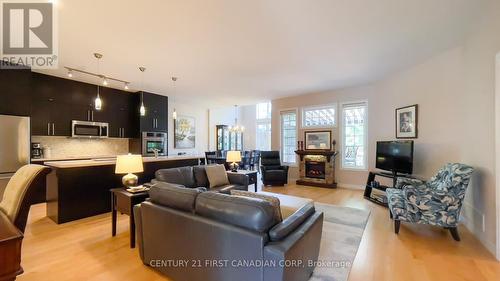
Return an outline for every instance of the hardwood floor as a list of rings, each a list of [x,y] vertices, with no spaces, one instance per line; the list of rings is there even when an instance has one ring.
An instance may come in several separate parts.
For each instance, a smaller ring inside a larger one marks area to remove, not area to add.
[[[462,242],[455,242],[446,230],[431,226],[402,224],[399,235],[394,234],[392,221],[389,219],[388,210],[363,199],[362,191],[341,189],[336,190],[290,185],[286,187],[264,188],[265,191],[275,192],[311,198],[319,202],[370,210],[371,214],[359,249],[349,277],[349,281],[410,280],[420,281],[435,280],[472,280],[476,281],[489,280],[500,280],[500,263],[463,227],[459,227]],[[22,265],[25,271],[17,280],[55,281],[70,280],[145,280],[169,280],[142,264],[138,255],[138,249],[129,249],[128,219],[127,215],[118,215],[117,237],[111,237],[111,217],[110,213],[60,225],[57,225],[45,216],[45,204],[40,204],[32,207],[23,245]]]

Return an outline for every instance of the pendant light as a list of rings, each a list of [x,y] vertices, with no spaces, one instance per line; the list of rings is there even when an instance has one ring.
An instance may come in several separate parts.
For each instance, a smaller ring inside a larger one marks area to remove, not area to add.
[[[102,101],[100,97],[100,88],[101,87],[97,86],[97,95],[95,100],[94,101],[94,105],[95,109],[99,111],[100,110],[102,109]],[[97,72],[100,76],[100,60],[103,56],[103,55],[98,53],[94,53],[94,55],[97,60]],[[105,77],[104,76],[104,81],[106,81]]]
[[[97,85],[97,96],[94,102],[94,105],[96,110],[101,110],[102,106],[102,101],[100,97],[100,87],[101,86]]]
[[[238,105],[234,105],[235,111],[235,119],[234,126],[229,126],[229,131],[237,133],[243,133],[245,129],[244,126],[240,126],[238,123]]]
[[[146,114],[146,109],[143,102],[143,87],[144,77],[144,73],[146,69],[145,67],[139,67],[139,71],[140,70],[142,74],[141,75],[141,103],[139,111],[140,111],[140,116],[145,116]]]
[[[176,85],[177,77],[171,77],[172,80],[174,85],[174,97],[176,93]],[[172,116],[175,121],[177,118],[177,113],[175,108],[174,107]]]

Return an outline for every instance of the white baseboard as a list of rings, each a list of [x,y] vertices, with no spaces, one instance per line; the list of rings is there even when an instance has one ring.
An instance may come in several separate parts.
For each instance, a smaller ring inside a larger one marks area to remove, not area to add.
[[[340,188],[349,189],[360,190],[364,190],[365,188],[365,186],[363,185],[350,184],[344,183],[337,183],[337,186]]]
[[[495,243],[488,241],[484,238],[485,228],[486,228],[484,218],[484,214],[467,202],[464,202],[461,214],[460,221],[487,249],[489,251],[495,256],[496,254],[496,248]]]

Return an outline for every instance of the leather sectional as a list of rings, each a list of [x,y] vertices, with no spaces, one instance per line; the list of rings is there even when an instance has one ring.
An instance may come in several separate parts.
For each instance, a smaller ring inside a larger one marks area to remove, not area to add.
[[[194,188],[203,187],[210,191],[215,191],[229,194],[231,189],[242,190],[248,190],[249,181],[248,176],[241,174],[227,174],[230,184],[216,187],[214,188],[209,188],[209,183],[204,164],[199,166],[164,169],[157,170],[155,174],[155,179],[153,179],[151,183],[164,182],[180,185],[189,188]]]
[[[140,254],[143,263],[164,274],[175,281],[194,281],[198,280],[211,281],[305,281],[309,279],[314,269],[314,265],[318,258],[323,224],[323,213],[316,211],[313,204],[305,204],[281,222],[276,219],[274,206],[262,199],[228,195],[217,192],[205,192],[203,188],[187,188],[160,182],[151,187],[149,200],[134,208],[137,236]]]

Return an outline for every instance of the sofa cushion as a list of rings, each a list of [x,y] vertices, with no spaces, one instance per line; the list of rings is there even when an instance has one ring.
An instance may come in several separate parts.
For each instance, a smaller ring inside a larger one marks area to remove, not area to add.
[[[266,192],[260,191],[259,194],[262,194],[277,197],[280,201],[280,208],[283,220],[290,216],[294,213],[299,209],[306,205],[314,205],[314,201],[312,199],[299,197],[295,196],[280,194],[276,193]]]
[[[210,191],[223,193],[226,194],[230,194],[231,191],[240,189],[239,190],[243,189],[243,186],[239,185],[231,184],[227,185],[224,185],[208,189],[210,190]]]
[[[269,232],[269,236],[272,242],[279,241],[286,237],[300,225],[308,218],[315,213],[315,209],[314,205],[305,205],[295,212],[280,223],[274,226]]]
[[[150,188],[149,193],[150,198],[151,202],[168,207],[182,211],[193,212],[195,208],[196,197],[204,191],[200,189],[193,189],[184,187],[180,185],[162,182],[158,182]]]
[[[210,192],[206,192],[201,194],[197,197],[195,211],[198,215],[218,221],[255,231],[261,232],[266,232],[272,227],[278,223],[275,217],[274,208],[270,203],[262,199],[228,195],[220,193]]]
[[[274,165],[272,166],[264,166],[264,167],[267,172],[276,170],[281,171],[283,171],[283,166],[279,165]]]
[[[232,195],[238,196],[242,196],[262,199],[270,203],[274,208],[275,216],[277,221],[280,222],[282,221],[282,216],[280,208],[280,201],[277,197],[266,194],[259,193],[246,191],[232,189],[230,193]]]
[[[227,175],[224,165],[209,165],[205,168],[208,179],[210,188],[230,184]]]
[[[204,187],[208,188],[209,186],[209,184],[207,174],[205,168],[205,166],[201,165],[199,166],[194,166],[193,169],[195,179],[197,187]]]
[[[193,173],[193,167],[181,167],[179,168],[161,169],[155,172],[156,180],[164,182],[184,185],[186,187],[192,188],[196,187],[196,185]]]
[[[281,181],[285,177],[286,173],[284,170],[266,170],[266,180],[269,181]]]

